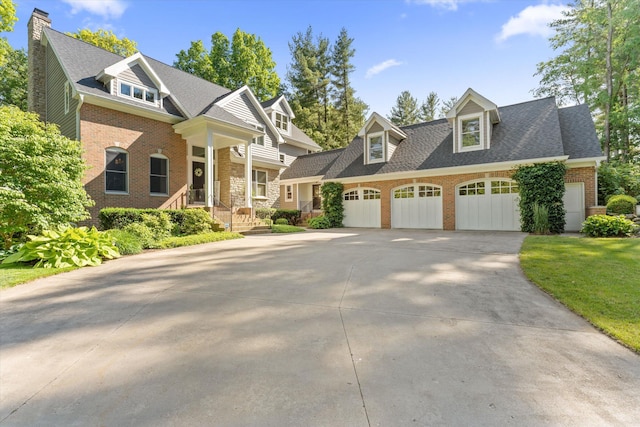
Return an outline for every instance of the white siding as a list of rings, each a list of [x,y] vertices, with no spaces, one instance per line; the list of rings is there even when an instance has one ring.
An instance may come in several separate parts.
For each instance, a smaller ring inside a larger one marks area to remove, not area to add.
[[[223,107],[232,114],[241,119],[251,123],[259,123],[265,127],[264,147],[260,145],[254,144],[252,150],[254,155],[279,161],[277,137],[271,132],[262,118],[246,94],[242,94],[241,96],[237,97]],[[240,152],[244,153],[244,147],[240,146]]]

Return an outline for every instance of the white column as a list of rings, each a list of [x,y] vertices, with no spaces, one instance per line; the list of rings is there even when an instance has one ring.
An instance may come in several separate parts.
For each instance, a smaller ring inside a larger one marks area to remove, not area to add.
[[[245,175],[246,179],[245,198],[245,206],[251,208],[252,206],[252,158],[251,141],[247,141],[249,142],[245,142]]]
[[[213,174],[214,156],[214,141],[213,134],[212,130],[208,129],[207,132],[207,144],[205,152],[205,203],[208,208],[214,206],[214,199],[213,195],[214,189],[214,178]]]

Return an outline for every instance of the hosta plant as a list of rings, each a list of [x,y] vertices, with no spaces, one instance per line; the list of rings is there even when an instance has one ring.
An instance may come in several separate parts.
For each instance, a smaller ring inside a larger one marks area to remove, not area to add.
[[[54,268],[93,266],[101,264],[103,259],[112,259],[120,256],[117,248],[110,233],[97,231],[95,227],[90,228],[84,227],[75,228],[69,227],[62,227],[56,230],[44,230],[40,236],[28,236],[30,240],[23,245],[18,251],[5,259],[2,264],[9,264],[19,262],[28,262],[37,261],[33,267]]]

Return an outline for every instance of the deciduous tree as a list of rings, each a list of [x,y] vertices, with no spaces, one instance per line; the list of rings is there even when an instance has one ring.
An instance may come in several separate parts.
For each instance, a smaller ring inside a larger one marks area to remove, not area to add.
[[[88,29],[81,29],[74,33],[66,33],[70,36],[125,57],[130,56],[137,52],[137,43],[127,38],[119,38],[110,30],[99,29],[94,32]]]
[[[4,65],[0,65],[0,105],[14,105],[25,111],[27,110],[27,82],[28,66],[27,55],[23,49],[15,50],[9,47],[7,56],[7,60]]]
[[[9,32],[13,30],[14,24],[17,20],[15,6],[12,0],[0,0],[0,33],[5,32]],[[4,37],[0,37],[0,65],[4,64],[6,60],[6,56],[9,50],[11,49],[7,39]]]

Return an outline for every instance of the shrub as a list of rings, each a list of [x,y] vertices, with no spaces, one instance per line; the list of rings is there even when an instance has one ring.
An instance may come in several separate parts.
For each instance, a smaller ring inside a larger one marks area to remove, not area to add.
[[[231,232],[211,232],[202,234],[183,236],[171,237],[164,240],[158,244],[158,247],[163,249],[194,245],[215,242],[219,241],[243,238],[242,234]]]
[[[327,217],[323,216],[319,216],[317,217],[311,218],[306,222],[308,222],[308,226],[313,229],[324,229],[331,228],[331,223]]]
[[[183,212],[183,216],[182,221],[179,227],[179,235],[191,235],[212,232],[213,220],[209,213],[202,209],[185,209]]]
[[[274,208],[256,208],[255,211],[255,216],[261,219],[270,219],[276,211],[276,209]]]
[[[154,242],[158,242],[166,238],[170,237],[173,225],[168,216],[165,212],[159,212],[155,215],[149,214],[142,214],[142,223],[149,228],[152,233]]]
[[[331,182],[326,182],[321,186],[322,198],[322,206],[325,218],[329,221],[331,227],[343,227],[342,223],[344,218],[344,210],[342,194],[344,188],[341,183]],[[325,229],[330,227],[321,227]]]
[[[285,218],[278,218],[275,222],[276,225],[289,225],[289,221]]]
[[[635,205],[639,202],[635,198],[625,195],[615,195],[610,197],[607,203],[607,212],[613,214],[633,214],[635,209]]]
[[[271,218],[277,224],[277,220],[281,218],[285,218],[288,222],[288,224],[296,226],[300,222],[301,218],[301,211],[297,210],[277,209],[273,214]]]
[[[93,266],[101,264],[103,259],[112,259],[120,256],[117,248],[113,243],[113,237],[107,232],[100,232],[93,226],[90,230],[86,227],[75,228],[69,227],[62,227],[57,230],[44,230],[40,236],[29,236],[30,241],[24,244],[18,251],[4,260],[2,264],[9,264],[19,262],[38,261],[33,267],[56,268],[62,268],[74,266],[80,267],[89,265]]]
[[[538,203],[534,203],[533,208],[533,215],[534,219],[533,232],[536,234],[549,234],[549,220],[548,209],[543,205],[539,205]]]
[[[287,233],[300,232],[305,231],[305,229],[300,227],[288,225],[274,225],[272,228],[272,233]]]
[[[591,237],[616,237],[631,236],[636,231],[637,227],[632,221],[626,219],[624,216],[595,215],[589,217],[583,222],[581,232]]]
[[[154,247],[155,242],[154,238],[153,233],[147,226],[142,223],[138,222],[134,222],[125,226],[122,231],[135,235],[138,239],[142,247],[146,249],[149,248]]]
[[[137,235],[133,233],[123,230],[117,229],[108,231],[113,237],[115,246],[117,247],[121,255],[131,255],[140,253],[143,249],[141,241]]]
[[[112,229],[122,229],[128,225],[137,222],[142,222],[142,214],[153,215],[160,210],[154,209],[117,208],[102,208],[99,213],[99,217],[101,228],[105,230]]]
[[[565,221],[565,214],[563,198],[565,190],[564,178],[567,165],[561,162],[551,162],[529,165],[517,166],[512,178],[518,183],[520,199],[519,204],[520,208],[521,230],[528,233],[534,232],[534,218],[533,207],[534,203],[545,206],[548,210],[549,232],[554,233],[560,233],[564,231]]]
[[[598,203],[605,206],[610,196],[624,194],[635,196],[640,195],[640,164],[615,164],[606,162],[601,164],[598,170]]]

